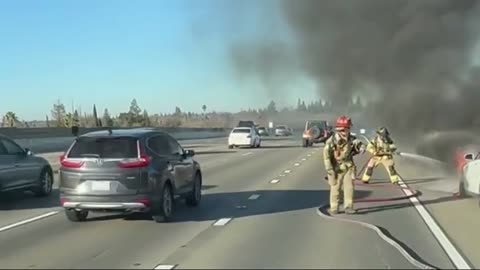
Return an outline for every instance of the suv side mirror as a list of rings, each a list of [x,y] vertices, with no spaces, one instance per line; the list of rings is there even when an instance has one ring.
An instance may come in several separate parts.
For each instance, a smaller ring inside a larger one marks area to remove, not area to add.
[[[185,156],[189,157],[193,157],[195,154],[194,150],[185,150]]]
[[[34,153],[28,148],[26,148],[24,149],[27,156],[32,156]]]
[[[466,154],[464,156],[465,160],[474,160],[474,155],[471,153]]]

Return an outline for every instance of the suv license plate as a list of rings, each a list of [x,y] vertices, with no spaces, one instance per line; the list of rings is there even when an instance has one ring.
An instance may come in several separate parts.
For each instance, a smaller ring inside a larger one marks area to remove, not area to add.
[[[108,181],[96,181],[92,182],[92,190],[97,191],[109,191],[110,189],[110,182]]]

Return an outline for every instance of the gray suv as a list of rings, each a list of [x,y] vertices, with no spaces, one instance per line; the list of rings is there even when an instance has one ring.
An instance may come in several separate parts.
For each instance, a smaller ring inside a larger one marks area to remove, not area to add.
[[[168,134],[151,128],[140,129],[122,129],[87,133],[77,138],[66,152],[60,159],[61,165],[59,172],[60,178],[60,203],[64,207],[67,218],[72,221],[85,221],[90,211],[100,211],[141,212],[150,214],[156,222],[169,221],[172,216],[174,199],[181,198],[186,199],[186,203],[191,206],[197,206],[201,199],[202,175],[200,166],[193,158],[194,150],[184,150],[176,140]]]
[[[31,191],[38,197],[50,195],[52,191],[53,181],[53,171],[48,161],[44,158],[35,156],[29,149],[24,149],[7,136],[0,135],[0,192],[23,190]]]

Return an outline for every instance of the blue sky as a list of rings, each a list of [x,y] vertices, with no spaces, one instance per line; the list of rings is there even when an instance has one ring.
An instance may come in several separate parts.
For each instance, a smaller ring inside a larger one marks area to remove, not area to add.
[[[226,51],[228,42],[235,40],[249,40],[263,34],[258,28],[261,18],[260,1],[244,0],[240,2],[225,0],[162,0],[140,1],[112,0],[55,1],[51,0],[1,0],[0,5],[0,64],[0,114],[13,110],[20,118],[28,120],[43,119],[58,98],[70,109],[72,101],[84,111],[91,111],[94,102],[101,112],[106,107],[114,114],[128,110],[131,99],[136,97],[140,106],[152,113],[173,112],[176,105],[187,111],[199,111],[203,103],[216,111],[234,111],[244,108],[266,105],[272,96],[254,81],[240,83],[233,78]],[[295,104],[297,97],[313,98],[314,94],[309,87],[298,86],[290,95],[278,97],[280,104]],[[234,12],[223,12],[224,3],[235,4]],[[278,27],[275,34],[284,35],[283,27]]]

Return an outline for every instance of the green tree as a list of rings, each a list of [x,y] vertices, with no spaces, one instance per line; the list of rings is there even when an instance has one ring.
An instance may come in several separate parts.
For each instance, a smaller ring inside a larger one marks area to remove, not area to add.
[[[107,108],[105,108],[103,116],[103,123],[105,123],[108,127],[112,127],[113,125],[113,119],[111,117],[109,112]]]
[[[58,127],[65,127],[65,117],[66,113],[65,109],[65,105],[58,100],[57,99],[57,103],[53,105],[53,109],[51,112],[52,118],[55,122],[55,125]]]
[[[79,114],[77,110],[75,110],[72,118],[72,126],[75,127],[79,127],[80,125],[80,119]]]
[[[145,127],[149,127],[151,126],[150,119],[150,118],[146,109],[143,112],[143,124]]]
[[[97,113],[96,106],[94,103],[93,110],[93,116],[95,124],[95,127],[99,127],[100,125]]]
[[[73,115],[71,113],[67,113],[63,119],[64,119],[63,127],[71,127],[72,125]]]
[[[18,122],[18,118],[14,112],[10,111],[8,112],[7,112],[3,118],[3,125],[6,127],[15,127],[17,122]]]
[[[139,124],[141,123],[142,115],[141,116],[142,111],[137,102],[135,98],[131,101],[131,102],[128,114],[128,125],[131,126],[136,125],[134,124]]]
[[[175,113],[174,114],[178,116],[180,116],[182,113],[181,109],[177,106],[175,108]]]
[[[270,113],[276,113],[278,112],[276,107],[276,103],[272,100],[269,104],[267,108],[267,112]]]

